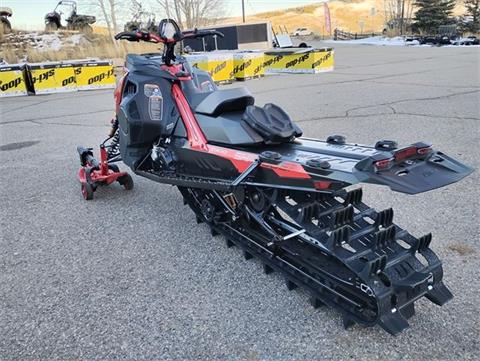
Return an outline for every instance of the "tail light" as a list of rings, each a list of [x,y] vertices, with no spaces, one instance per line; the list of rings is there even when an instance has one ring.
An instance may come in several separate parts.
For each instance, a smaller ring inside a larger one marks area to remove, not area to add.
[[[415,156],[417,155],[417,148],[415,147],[409,147],[400,150],[394,153],[394,157],[395,161],[399,162]]]
[[[375,162],[374,161],[374,165],[377,170],[381,170],[389,168],[393,163],[394,159],[395,158],[389,158],[387,159],[379,160]]]
[[[314,188],[318,190],[324,190],[329,188],[331,184],[331,182],[329,181],[314,181]]]
[[[422,156],[430,153],[431,151],[432,153],[432,147],[430,146],[425,147],[417,148],[417,153],[418,155],[422,155]]]
[[[421,147],[411,146],[412,147],[405,148],[398,151],[394,153],[394,157],[395,161],[400,162],[410,158],[412,158],[419,155],[422,156],[429,154],[432,150],[431,146],[425,146]]]
[[[404,161],[408,159],[414,158],[420,156],[424,156],[432,152],[432,148],[428,145],[422,146],[415,146],[415,145],[397,151],[393,153],[393,158],[389,158],[383,159],[378,160],[373,163],[377,170],[384,170],[389,168],[395,163],[399,163]]]

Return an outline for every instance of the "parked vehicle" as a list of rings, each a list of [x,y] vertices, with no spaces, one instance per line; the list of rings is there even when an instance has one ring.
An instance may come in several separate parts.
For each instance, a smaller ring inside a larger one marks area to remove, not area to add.
[[[13,14],[11,8],[5,7],[0,7],[0,24],[2,27],[3,33],[10,33],[12,29],[11,24],[8,18],[12,16]]]
[[[472,172],[471,168],[420,141],[401,148],[393,141],[379,141],[372,147],[347,142],[344,136],[331,135],[325,141],[302,137],[302,131],[280,106],[269,103],[262,107],[254,105],[255,99],[245,87],[218,89],[209,74],[189,65],[185,58],[175,53],[176,44],[183,40],[224,35],[215,30],[199,30],[182,32],[172,19],[161,21],[158,33],[138,32],[121,32],[115,38],[136,42],[163,43],[163,54],[126,55],[126,72],[115,91],[116,113],[109,139],[101,145],[102,161],[95,163],[89,150],[80,147],[79,152],[85,176],[82,180],[89,183],[89,175],[103,167],[105,173],[96,175],[110,180],[124,175],[110,173],[109,164],[122,160],[136,175],[161,183],[177,186],[185,203],[193,210],[198,223],[205,223],[214,235],[220,234],[225,237],[227,246],[238,245],[243,251],[246,259],[257,257],[264,265],[264,272],[279,272],[285,277],[288,290],[301,286],[312,296],[312,306],[328,305],[342,313],[345,327],[356,323],[366,326],[379,325],[392,334],[397,334],[409,326],[407,320],[415,314],[414,302],[424,297],[441,306],[453,297],[442,281],[443,273],[441,262],[430,247],[432,234],[416,237],[393,223],[393,209],[377,211],[362,202],[362,189],[344,189],[362,182],[387,186],[398,192],[413,194],[429,191],[458,181]],[[161,215],[152,217],[152,221],[161,222]],[[117,179],[125,185],[126,178]]]
[[[124,25],[124,31],[131,32],[135,31],[142,30],[149,32],[155,32],[157,27],[157,23],[155,19],[155,14],[151,13],[140,13],[131,20]]]
[[[313,32],[307,28],[297,28],[297,29],[293,31],[292,36],[308,36],[313,34]]]
[[[96,22],[96,17],[91,15],[81,15],[77,14],[77,5],[76,1],[68,0],[63,0],[58,2],[58,3],[54,10],[45,16],[45,31],[54,31],[59,29],[76,30],[86,33],[92,33],[93,29],[90,25]],[[66,25],[62,26],[62,15],[66,15]]]

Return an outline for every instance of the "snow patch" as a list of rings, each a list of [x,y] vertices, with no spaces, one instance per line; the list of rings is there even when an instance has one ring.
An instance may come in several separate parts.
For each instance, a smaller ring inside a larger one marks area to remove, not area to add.
[[[50,33],[28,32],[23,33],[9,34],[5,36],[5,42],[16,48],[22,48],[26,46],[31,47],[39,51],[60,51],[62,48],[67,47],[75,46],[87,41],[84,34],[75,34],[59,32]]]
[[[431,47],[431,44],[420,44],[419,40],[406,41],[404,37],[399,36],[391,38],[383,36],[376,36],[362,39],[350,40],[325,40],[324,43],[335,44],[353,44],[362,45],[385,46],[410,46]],[[471,45],[467,44],[469,39],[467,38],[462,38],[456,40],[452,42],[452,45],[442,45],[442,47],[480,47],[480,45]]]
[[[350,40],[325,40],[326,43],[335,43],[352,44],[365,45],[388,46],[402,46],[407,45],[403,37],[395,37],[391,38],[382,36],[373,36],[375,37],[370,37],[362,39]]]

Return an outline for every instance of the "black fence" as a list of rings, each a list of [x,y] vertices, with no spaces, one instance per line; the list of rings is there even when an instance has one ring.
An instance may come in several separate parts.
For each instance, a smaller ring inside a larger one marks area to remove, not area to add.
[[[334,32],[334,40],[351,40],[362,39],[376,36],[380,36],[384,34],[381,33],[377,33],[373,32],[369,33],[352,33],[343,31],[339,29],[335,29]]]

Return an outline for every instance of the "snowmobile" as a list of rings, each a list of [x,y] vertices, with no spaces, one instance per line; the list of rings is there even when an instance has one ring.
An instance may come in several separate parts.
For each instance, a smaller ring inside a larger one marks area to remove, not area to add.
[[[355,324],[366,326],[378,325],[394,336],[408,327],[408,319],[415,314],[414,302],[424,296],[437,305],[442,305],[453,297],[442,281],[443,275],[442,264],[431,248],[432,234],[416,237],[394,223],[392,208],[378,211],[362,202],[362,188],[345,188],[363,182],[389,186],[394,191],[412,194],[428,191],[460,180],[472,172],[471,168],[420,141],[402,148],[392,141],[379,141],[374,147],[347,143],[344,136],[331,135],[325,141],[302,137],[302,131],[279,105],[271,104],[257,106],[251,93],[245,87],[218,89],[207,72],[191,67],[183,56],[175,54],[175,47],[181,40],[224,35],[214,30],[198,30],[182,32],[172,19],[161,20],[157,32],[121,32],[115,38],[130,41],[143,41],[163,44],[163,54],[126,55],[126,72],[115,91],[116,117],[113,122],[111,137],[106,144],[109,162],[123,161],[137,175],[157,182],[177,186],[185,203],[193,210],[197,222],[208,225],[212,235],[223,235],[227,246],[238,246],[247,260],[254,257],[262,262],[265,273],[278,272],[285,277],[287,289],[302,287],[310,294],[313,307],[326,305],[340,311],[345,328]]]

